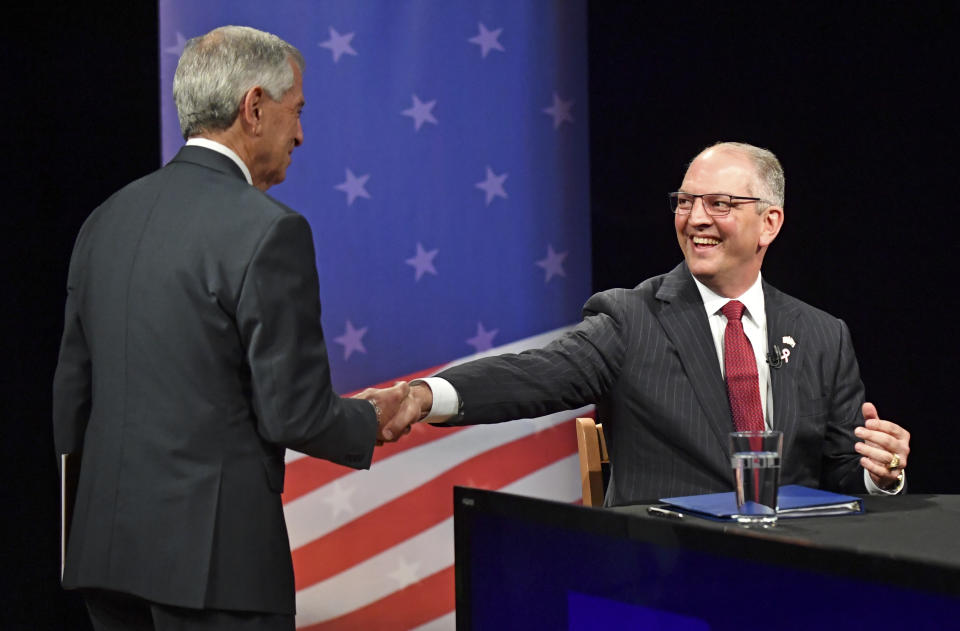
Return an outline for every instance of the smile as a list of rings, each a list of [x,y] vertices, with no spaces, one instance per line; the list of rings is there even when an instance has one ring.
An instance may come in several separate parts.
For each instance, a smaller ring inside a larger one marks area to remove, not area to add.
[[[699,236],[695,236],[692,238],[694,245],[718,245],[720,242],[720,240],[712,237]]]

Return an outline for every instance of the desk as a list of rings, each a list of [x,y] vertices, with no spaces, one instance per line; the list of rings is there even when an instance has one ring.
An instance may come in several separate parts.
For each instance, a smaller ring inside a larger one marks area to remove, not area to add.
[[[772,629],[842,628],[847,631],[890,627],[896,619],[913,631],[948,628],[960,619],[960,496],[915,495],[865,498],[865,515],[783,519],[772,529],[755,529],[688,516],[678,519],[647,515],[647,504],[606,509],[583,507],[482,490],[455,488],[455,525],[458,629],[562,628],[566,629],[649,628],[732,630],[756,626],[757,620],[770,620]],[[748,597],[751,606],[732,606]]]
[[[791,543],[802,546],[872,555],[885,560],[923,563],[960,572],[960,495],[908,495],[899,496],[864,496],[864,514],[833,517],[815,517],[780,519],[775,527],[766,529],[748,529],[736,524],[714,521],[687,515],[681,521],[694,527],[722,531],[729,534]],[[646,511],[648,504],[608,509],[641,520],[663,520],[671,518],[651,516]],[[960,576],[957,577],[957,591],[960,595]]]

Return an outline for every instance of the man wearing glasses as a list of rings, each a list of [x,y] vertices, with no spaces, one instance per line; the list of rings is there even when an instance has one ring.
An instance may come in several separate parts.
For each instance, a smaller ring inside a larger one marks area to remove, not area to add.
[[[850,335],[844,322],[773,288],[760,277],[763,258],[784,222],[784,174],[778,160],[770,151],[742,143],[719,143],[703,151],[691,162],[678,192],[668,194],[684,262],[666,274],[649,279],[632,289],[614,289],[593,295],[584,306],[584,320],[573,330],[542,349],[478,360],[443,371],[435,378],[411,384],[426,421],[460,425],[495,422],[546,414],[597,402],[597,418],[604,423],[611,463],[611,478],[604,504],[618,505],[661,497],[730,490],[732,479],[726,436],[733,430],[736,406],[724,376],[745,380],[753,390],[754,424],[784,432],[781,483],[806,485],[846,493],[896,493],[902,491],[909,449],[909,433],[897,424],[879,419],[875,406],[866,402]],[[724,362],[727,321],[740,319],[745,360],[738,368]]]

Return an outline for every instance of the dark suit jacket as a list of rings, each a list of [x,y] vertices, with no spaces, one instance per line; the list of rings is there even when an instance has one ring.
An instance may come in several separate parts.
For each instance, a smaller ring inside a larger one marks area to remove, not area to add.
[[[84,452],[63,586],[114,589],[176,606],[293,613],[294,587],[291,557],[281,503],[285,446],[356,468],[370,465],[377,429],[375,413],[367,401],[340,398],[333,392],[322,331],[312,234],[305,218],[246,183],[238,167],[228,158],[202,147],[184,147],[168,165],[118,191],[87,219],[77,239],[70,266],[64,332],[54,387],[54,430],[57,453]]]
[[[584,307],[584,319],[576,328],[543,349],[477,360],[438,373],[456,388],[462,400],[462,414],[450,424],[484,423],[541,415],[598,402],[598,418],[604,425],[611,461],[611,479],[604,502],[610,506],[670,496],[732,490],[733,481],[729,459],[728,433],[734,430],[724,380],[700,294],[685,263],[667,274],[649,279],[633,289],[613,289],[592,296]],[[844,492],[865,492],[863,473],[854,447],[853,428],[862,422],[860,410],[865,393],[846,324],[763,283],[770,349],[783,346],[782,337],[789,335],[797,342],[785,364],[770,371],[773,395],[773,428],[785,432],[781,484],[804,484]]]

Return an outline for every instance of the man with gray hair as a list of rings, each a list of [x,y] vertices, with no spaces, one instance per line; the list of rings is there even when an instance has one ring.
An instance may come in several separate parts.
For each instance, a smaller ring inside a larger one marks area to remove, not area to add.
[[[762,261],[784,222],[784,174],[779,162],[771,151],[742,143],[717,143],[692,159],[679,190],[668,195],[683,262],[667,274],[651,278],[632,289],[614,289],[596,294],[585,303],[583,320],[576,328],[543,349],[477,360],[443,371],[434,378],[411,382],[411,392],[427,421],[461,425],[533,417],[595,403],[607,437],[612,476],[605,496],[606,505],[620,505],[670,496],[729,491],[733,486],[727,435],[736,428],[783,431],[782,482],[851,493],[898,493],[903,487],[910,434],[899,425],[879,418],[875,407],[866,401],[849,332],[844,322],[777,290],[760,277]]]
[[[285,447],[355,468],[368,468],[376,442],[395,439],[416,413],[405,383],[355,399],[342,399],[332,389],[322,329],[312,233],[305,218],[263,193],[283,180],[294,149],[302,143],[303,57],[294,47],[275,36],[248,27],[222,27],[187,42],[175,74],[174,93],[186,145],[168,165],[118,191],[90,215],[77,238],[69,270],[64,332],[54,385],[54,433],[57,453],[80,458],[79,485],[67,549],[62,585],[83,590],[95,629],[294,629],[294,578],[282,506]]]

